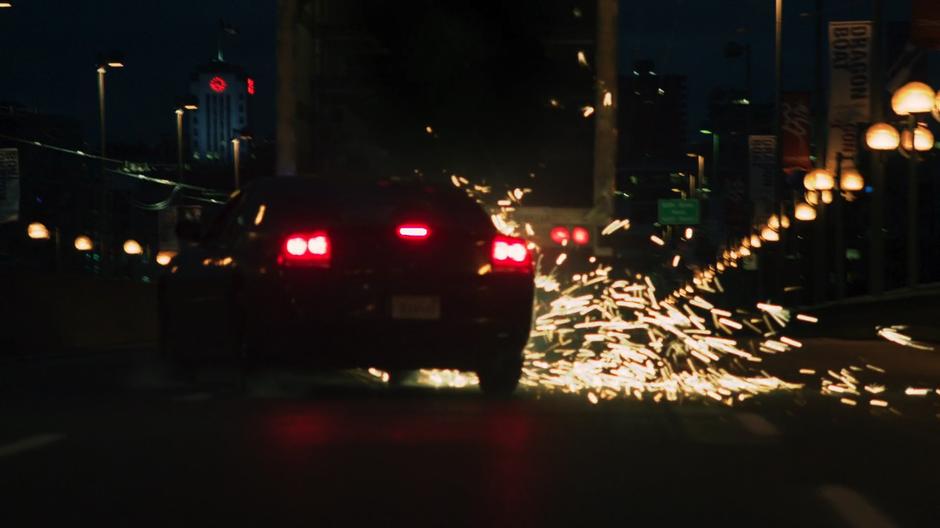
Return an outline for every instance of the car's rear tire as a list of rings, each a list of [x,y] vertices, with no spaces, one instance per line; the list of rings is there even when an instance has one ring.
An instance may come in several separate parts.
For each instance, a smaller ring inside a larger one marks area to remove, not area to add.
[[[516,389],[522,376],[523,357],[521,352],[499,354],[487,365],[478,369],[477,374],[481,391],[486,395],[491,397],[504,398],[511,396]]]

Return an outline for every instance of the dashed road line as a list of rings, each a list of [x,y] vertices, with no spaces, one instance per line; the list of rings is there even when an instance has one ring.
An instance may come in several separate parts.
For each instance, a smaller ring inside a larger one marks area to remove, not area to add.
[[[26,451],[47,446],[63,439],[66,435],[58,434],[41,434],[22,439],[12,443],[0,446],[0,458],[16,455]]]
[[[742,426],[749,432],[757,436],[767,437],[778,436],[780,433],[776,426],[760,415],[752,413],[736,413],[735,417]]]
[[[865,499],[862,495],[855,491],[846,487],[837,485],[825,485],[817,488],[817,495],[826,501],[833,509],[840,518],[853,528],[897,528],[897,524]]]

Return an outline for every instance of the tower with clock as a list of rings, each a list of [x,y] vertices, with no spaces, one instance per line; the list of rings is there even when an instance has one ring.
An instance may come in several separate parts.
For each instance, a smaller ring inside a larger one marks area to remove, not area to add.
[[[249,127],[253,96],[255,92],[255,81],[245,73],[241,67],[219,60],[215,60],[196,69],[191,77],[190,92],[198,106],[197,110],[189,112],[189,143],[191,156],[194,160],[224,164],[231,164],[233,160],[233,139],[242,136]]]

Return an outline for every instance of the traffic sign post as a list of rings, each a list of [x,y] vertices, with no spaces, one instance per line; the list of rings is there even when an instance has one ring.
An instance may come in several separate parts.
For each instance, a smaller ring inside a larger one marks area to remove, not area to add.
[[[658,222],[663,225],[698,225],[700,222],[700,204],[698,199],[660,199],[658,202]]]

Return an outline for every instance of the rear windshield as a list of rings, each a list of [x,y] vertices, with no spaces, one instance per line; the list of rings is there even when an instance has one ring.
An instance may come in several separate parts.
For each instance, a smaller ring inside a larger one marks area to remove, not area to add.
[[[476,233],[488,233],[494,229],[488,216],[477,202],[455,189],[433,186],[351,186],[340,188],[329,188],[279,189],[261,196],[266,203],[266,223],[270,226],[277,227],[315,221],[353,225],[386,225],[397,222],[418,221],[432,223],[437,226],[459,228]]]

